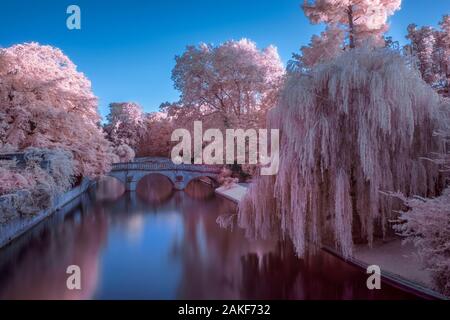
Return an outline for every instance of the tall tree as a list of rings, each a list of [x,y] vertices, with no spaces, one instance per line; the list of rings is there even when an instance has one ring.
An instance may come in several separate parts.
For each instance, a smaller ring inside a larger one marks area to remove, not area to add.
[[[437,72],[435,64],[436,37],[437,35],[436,31],[432,27],[426,26],[418,29],[416,24],[412,24],[408,26],[408,32],[407,37],[411,42],[410,48],[413,53],[417,58],[418,62],[418,67],[421,73],[423,78],[427,83],[432,84],[436,81],[437,77]]]
[[[141,156],[153,156],[170,157],[172,147],[174,145],[171,140],[171,136],[174,129],[173,120],[166,112],[155,112],[147,114],[145,121],[145,133],[138,147],[138,154]],[[182,123],[180,127],[183,127]]]
[[[101,174],[108,170],[111,160],[110,147],[99,125],[100,117],[97,111],[97,100],[92,91],[91,84],[84,74],[79,72],[75,64],[59,49],[49,46],[43,46],[36,43],[26,43],[0,50],[0,144],[9,144],[21,150],[31,146],[36,147],[55,149],[59,148],[72,152],[75,166],[75,174],[80,175],[93,176]]]
[[[445,15],[440,23],[440,29],[435,29],[429,26],[424,26],[419,28],[414,24],[409,25],[407,37],[411,42],[405,46],[405,50],[415,58],[417,67],[425,81],[436,89],[437,91],[445,96],[450,96],[450,16]]]
[[[396,207],[389,197],[383,196],[380,191],[400,191],[407,195],[435,196],[439,190],[439,167],[421,159],[439,150],[437,138],[433,134],[439,127],[437,122],[441,101],[437,94],[409,68],[402,57],[396,53],[381,49],[370,50],[358,48],[313,68],[308,75],[294,73],[289,76],[278,105],[270,114],[270,127],[279,128],[281,133],[279,173],[275,176],[259,177],[239,206],[239,224],[254,236],[267,236],[272,233],[291,238],[300,256],[312,245],[334,244],[346,257],[352,254],[353,238],[364,239],[372,243],[375,232],[385,231]]]
[[[394,227],[398,233],[405,237],[405,240],[414,244],[425,268],[430,270],[436,289],[440,291],[445,295],[450,296],[450,229],[449,225],[450,217],[450,187],[447,185],[441,196],[429,199],[418,197],[407,198],[401,194],[393,194],[393,196],[400,198],[405,204],[407,210],[401,213]],[[443,172],[449,172],[450,168],[450,154],[448,149],[450,136],[450,105],[444,101],[439,117],[441,124],[439,130],[435,130],[435,135],[439,138],[441,143],[445,146],[441,152],[429,156],[428,160],[435,163],[441,167]]]
[[[438,35],[438,39],[437,43],[438,47],[438,61],[440,61],[441,68],[442,72],[443,84],[443,91],[446,96],[450,98],[450,15],[445,15],[440,23],[441,30]]]
[[[312,37],[311,42],[308,46],[303,46],[301,49],[302,54],[294,54],[293,57],[298,64],[297,66],[301,68],[310,68],[317,64],[331,59],[343,52],[343,46],[345,35],[343,30],[335,26],[330,26],[323,32],[319,36],[315,35]]]
[[[135,103],[125,102],[120,103],[111,103],[109,107],[111,112],[107,116],[107,123],[105,127],[108,137],[115,147],[125,144],[134,149],[136,148],[145,132],[145,115],[141,106]]]
[[[307,17],[314,23],[324,23],[330,25],[340,25],[346,32],[348,39],[348,44],[350,48],[354,48],[368,38],[372,38],[375,42],[383,43],[382,36],[388,29],[387,21],[389,16],[401,7],[401,0],[377,0],[373,1],[363,0],[304,0],[303,9]]]
[[[180,105],[184,108],[195,109],[183,112],[196,117],[200,116],[204,122],[214,123],[213,127],[220,128],[238,127],[242,128],[260,125],[265,121],[265,115],[267,110],[276,104],[278,93],[284,74],[284,68],[281,62],[276,48],[272,46],[260,51],[253,42],[246,39],[238,41],[229,41],[217,46],[202,44],[198,47],[190,45],[182,55],[176,57],[176,65],[172,73],[175,88],[181,92],[181,98]]]

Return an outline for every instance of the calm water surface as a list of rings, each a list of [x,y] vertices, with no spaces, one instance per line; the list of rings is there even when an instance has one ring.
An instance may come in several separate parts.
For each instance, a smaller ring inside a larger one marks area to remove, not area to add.
[[[291,244],[274,241],[250,241],[241,229],[227,230],[220,228],[216,222],[218,215],[235,213],[234,204],[217,196],[205,185],[197,182],[190,185],[187,192],[172,192],[169,182],[159,177],[149,177],[138,186],[138,194],[123,194],[123,188],[114,181],[103,182],[79,199],[68,213],[59,212],[10,245],[0,250],[0,299],[409,299],[415,297],[384,284],[381,291],[369,291],[366,287],[367,276],[360,270],[324,252],[302,260],[295,258]],[[66,270],[69,265],[78,265],[81,269],[82,291],[69,291],[66,286],[67,275]]]

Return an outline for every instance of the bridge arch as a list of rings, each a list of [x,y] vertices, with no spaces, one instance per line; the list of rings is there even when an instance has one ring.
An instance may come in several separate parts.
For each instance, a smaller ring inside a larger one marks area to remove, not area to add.
[[[135,191],[139,182],[146,176],[152,173],[160,174],[166,176],[173,184],[174,189],[179,190],[184,190],[190,181],[203,177],[207,177],[216,182],[222,168],[215,166],[193,165],[182,164],[178,165],[173,164],[170,160],[163,161],[159,160],[154,162],[150,159],[146,157],[146,162],[138,159],[134,162],[128,163],[122,163],[114,164],[112,170],[108,175],[112,176],[125,183],[127,191]]]
[[[127,183],[127,179],[126,174],[125,172],[116,171],[112,171],[107,174],[108,177],[114,178],[119,181],[120,181],[125,187]]]
[[[215,188],[219,185],[216,177],[207,176],[203,175],[201,176],[192,178],[186,185],[185,191],[191,199],[192,198],[201,200],[205,200],[211,198],[215,193]]]
[[[189,181],[186,182],[186,186],[188,186],[191,182],[204,180],[204,178],[206,178],[215,186],[219,184],[218,181],[218,176],[216,175],[201,174],[203,175],[198,175],[190,177]],[[203,182],[207,182],[209,181],[205,181]]]
[[[126,191],[126,186],[124,182],[117,178],[113,176],[103,176],[97,178],[95,186],[96,191],[95,196],[97,200],[106,201],[119,199]]]
[[[152,176],[158,177],[163,177],[167,179],[172,186],[173,188],[174,186],[173,177],[169,174],[166,172],[145,172],[145,174],[141,175],[138,176],[136,183],[136,188],[140,184],[146,179]]]
[[[163,203],[167,199],[173,194],[174,187],[173,183],[170,178],[163,174],[151,172],[141,178],[137,183],[136,189],[136,193],[140,199],[148,203],[152,204],[156,204]]]

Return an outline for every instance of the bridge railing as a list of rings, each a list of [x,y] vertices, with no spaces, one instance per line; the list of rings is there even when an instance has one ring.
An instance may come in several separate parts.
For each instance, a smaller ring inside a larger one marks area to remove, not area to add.
[[[117,163],[112,165],[112,171],[124,171],[129,170],[140,171],[138,170],[147,171],[188,171],[209,173],[213,173],[218,174],[221,170],[221,166],[203,165],[195,165],[183,164],[177,165],[170,162],[165,163],[161,162],[155,163],[131,162],[129,163]]]

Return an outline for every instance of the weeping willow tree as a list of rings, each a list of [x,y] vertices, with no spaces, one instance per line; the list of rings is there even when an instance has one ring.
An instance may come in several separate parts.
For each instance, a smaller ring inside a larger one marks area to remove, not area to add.
[[[385,232],[396,205],[391,197],[383,195],[383,191],[399,191],[406,195],[434,196],[439,189],[439,172],[437,166],[421,159],[440,147],[433,136],[439,116],[438,112],[439,98],[404,61],[398,54],[382,49],[373,50],[359,49],[346,53],[325,64],[318,65],[307,74],[293,74],[288,77],[279,105],[269,114],[269,127],[281,129],[280,170],[276,176],[258,178],[250,188],[249,192],[239,206],[238,224],[252,237],[266,237],[273,234],[293,240],[298,256],[303,256],[308,248],[322,245],[330,237],[336,248],[345,256],[351,256],[355,235],[372,245],[375,232]]]

